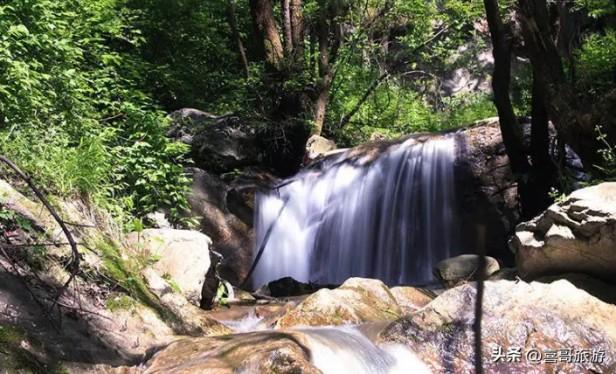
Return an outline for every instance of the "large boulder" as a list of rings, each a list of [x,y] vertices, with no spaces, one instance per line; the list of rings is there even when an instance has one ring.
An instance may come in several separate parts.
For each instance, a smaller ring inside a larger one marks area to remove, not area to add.
[[[157,354],[147,363],[145,373],[235,373],[239,372],[254,373],[302,373],[311,374],[321,373],[310,363],[310,353],[302,343],[302,333],[293,333],[278,332],[274,333],[251,333],[218,338],[207,338],[187,339],[175,342]]]
[[[428,304],[434,299],[435,295],[429,291],[414,287],[406,287],[400,286],[391,288],[390,291],[396,300],[396,301],[401,308],[403,314],[408,314],[416,311],[422,308]]]
[[[502,139],[498,117],[478,121],[474,124],[457,132],[456,136],[458,157],[455,167],[456,191],[459,208],[457,215],[460,236],[464,245],[460,253],[471,253],[479,248],[484,248],[486,254],[496,258],[506,266],[512,266],[515,258],[507,248],[507,241],[520,219],[519,197],[517,178],[512,172]],[[582,172],[580,160],[570,149],[566,148],[565,163],[568,172],[578,180],[583,180],[586,176]],[[529,118],[518,118],[524,135],[524,148],[530,150],[531,130]],[[550,139],[555,143],[556,131],[550,126]],[[553,149],[554,154],[558,154],[558,149]]]
[[[201,294],[205,279],[210,266],[210,258],[209,247],[212,242],[210,238],[200,232],[189,230],[163,229],[147,229],[140,232],[135,232],[128,235],[127,243],[135,253],[144,256],[148,256],[155,261],[151,268],[161,277],[169,281],[172,285],[177,286],[183,295],[192,303],[196,305],[200,304]]]
[[[517,226],[515,235],[510,240],[510,247],[515,254],[517,267],[521,276],[526,279],[533,279],[540,276],[567,273],[584,273],[611,281],[616,281],[616,182],[604,183],[575,191],[563,201],[550,206],[545,212],[532,220]]]
[[[218,116],[191,108],[184,108],[169,114],[173,122],[168,135],[173,138],[191,146],[191,156],[198,166],[208,170],[220,172],[229,171],[242,166],[258,164],[259,154],[256,141],[256,133],[254,129],[233,116]]]
[[[199,217],[200,231],[205,233],[213,239],[215,251],[222,255],[222,262],[218,268],[219,275],[233,284],[237,285],[242,282],[247,274],[252,262],[252,251],[254,244],[254,236],[252,228],[252,207],[237,196],[241,194],[230,184],[225,182],[218,177],[201,169],[191,168],[188,173],[192,175],[192,190],[188,198],[191,209],[191,217]]]
[[[554,373],[558,372],[575,373],[587,372],[612,373],[616,363],[616,307],[602,302],[564,280],[549,284],[502,281],[486,282],[482,305],[482,323],[481,327],[483,367],[486,373]],[[474,373],[474,332],[476,285],[470,283],[445,292],[421,310],[392,323],[380,334],[379,341],[383,343],[401,343],[408,347],[436,373]],[[537,363],[537,353],[542,355]]]
[[[322,289],[311,295],[296,307],[289,311],[278,320],[276,324],[278,328],[284,328],[301,325],[313,326],[332,325],[355,324],[378,321],[390,321],[402,316],[402,309],[386,285],[378,280],[359,278],[350,278],[339,287],[333,290]]]
[[[477,280],[480,273],[480,256],[473,254],[466,254],[446,259],[438,263],[434,270],[435,275],[442,283],[445,287],[450,288],[471,281]],[[485,256],[486,263],[484,273],[486,277],[491,275],[500,269],[498,262],[493,257]]]

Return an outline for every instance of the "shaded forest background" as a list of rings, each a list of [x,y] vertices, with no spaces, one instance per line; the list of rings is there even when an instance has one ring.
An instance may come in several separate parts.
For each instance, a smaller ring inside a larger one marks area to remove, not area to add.
[[[179,224],[185,209],[189,181],[182,166],[190,163],[187,146],[168,139],[169,112],[185,107],[199,108],[214,115],[235,117],[257,131],[263,163],[282,175],[292,174],[300,165],[306,140],[312,133],[325,136],[344,146],[417,132],[449,130],[497,114],[512,168],[518,176],[526,216],[531,216],[547,206],[557,191],[568,192],[567,177],[549,142],[548,119],[553,122],[561,152],[565,143],[578,153],[595,178],[612,179],[616,176],[616,126],[613,114],[616,108],[616,5],[610,0],[556,1],[369,0],[363,1],[325,0],[225,0],[16,0],[0,2],[0,151],[30,173],[50,193],[57,196],[79,195],[112,212],[122,222],[132,226],[135,218],[164,207]],[[522,130],[517,121],[520,116],[532,116],[532,142],[530,151],[521,146]],[[464,75],[473,84],[457,87],[456,73]]]

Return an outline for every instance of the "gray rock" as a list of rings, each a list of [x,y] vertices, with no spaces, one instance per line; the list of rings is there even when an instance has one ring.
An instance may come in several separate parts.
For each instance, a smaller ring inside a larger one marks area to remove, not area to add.
[[[168,280],[177,286],[188,301],[198,306],[200,304],[201,294],[206,275],[210,266],[210,260],[209,247],[212,242],[210,238],[200,232],[189,230],[161,229],[148,229],[128,235],[127,242],[135,253],[149,256],[157,261],[151,267],[160,277]]]
[[[612,373],[616,360],[616,306],[604,303],[563,280],[550,284],[502,281],[486,282],[482,302],[482,348],[483,368],[486,373]],[[436,373],[475,373],[474,331],[476,286],[473,282],[446,291],[425,307],[390,324],[379,336],[380,343],[399,343],[409,348]],[[545,363],[547,351],[561,352],[570,350],[572,356],[586,350],[590,356],[594,350],[598,358],[593,361],[566,359],[552,363]],[[527,353],[534,349],[542,354],[542,362],[534,362],[527,358]],[[520,349],[520,360],[506,360],[507,351]],[[501,352],[505,355],[496,360],[495,353]]]
[[[444,260],[438,263],[434,271],[435,275],[439,278],[445,287],[450,288],[467,282],[476,280],[479,273],[479,262],[480,256],[473,254],[464,254]],[[486,261],[485,276],[489,276],[499,270],[499,263],[493,258],[486,255]]]
[[[334,141],[328,139],[318,135],[313,135],[306,141],[305,158],[304,163],[306,164],[325,156],[329,153],[337,149],[337,147]]]
[[[167,135],[192,147],[191,148],[191,155],[197,166],[209,170],[219,172],[231,171],[235,168],[256,164],[260,161],[256,138],[256,133],[254,129],[231,115],[217,116],[191,108],[184,108],[170,114],[173,123]]]
[[[584,273],[610,281],[616,280],[616,183],[604,183],[575,191],[563,201],[552,205],[542,214],[530,221],[519,224],[509,244],[516,257],[517,268],[524,279],[534,279],[540,276],[567,273]]]
[[[145,218],[154,228],[173,228],[163,212],[158,211],[156,212],[148,213]]]
[[[252,263],[252,251],[254,244],[254,237],[250,222],[242,221],[241,216],[252,217],[252,207],[242,203],[241,199],[233,199],[231,185],[224,182],[218,177],[201,169],[192,168],[188,171],[192,176],[192,190],[188,198],[191,209],[191,216],[200,218],[200,231],[205,233],[213,239],[217,250],[222,256],[222,262],[218,268],[219,275],[233,284],[237,285],[243,281]],[[248,212],[240,215],[240,209]],[[234,214],[231,210],[232,209],[239,214]]]

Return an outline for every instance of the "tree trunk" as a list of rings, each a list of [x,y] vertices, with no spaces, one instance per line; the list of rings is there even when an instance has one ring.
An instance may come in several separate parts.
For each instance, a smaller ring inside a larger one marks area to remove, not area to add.
[[[521,14],[521,23],[525,41],[533,67],[542,78],[548,112],[557,129],[560,138],[570,145],[580,157],[587,168],[601,161],[597,151],[598,145],[593,122],[589,115],[580,110],[578,99],[572,86],[567,82],[564,68],[557,48],[554,42],[548,20],[548,13],[546,0],[519,0],[519,7]]]
[[[501,132],[506,151],[510,161],[511,168],[515,174],[525,174],[530,168],[524,150],[521,128],[518,124],[511,102],[509,94],[511,61],[511,36],[507,34],[500,17],[497,0],[484,0],[485,9],[493,46],[494,66],[492,81],[494,100],[498,113]]]
[[[283,23],[284,45],[285,51],[287,55],[291,54],[293,50],[293,45],[292,32],[291,19],[290,0],[281,0],[281,10]]]
[[[304,54],[304,25],[302,7],[302,0],[290,0],[290,14],[291,34],[293,49],[293,61],[299,63],[303,62]]]
[[[251,15],[255,26],[262,42],[265,54],[265,60],[270,66],[280,70],[284,57],[284,53],[281,40],[278,31],[275,19],[273,14],[272,5],[270,0],[250,0]]]
[[[321,5],[318,29],[319,57],[319,74],[320,80],[318,86],[318,93],[315,105],[314,125],[312,134],[321,135],[325,121],[327,107],[329,103],[330,93],[331,88],[334,77],[334,71],[333,67],[341,41],[341,33],[339,25],[335,23],[334,17],[329,17],[327,11],[325,1]],[[332,43],[330,47],[330,34],[333,30]]]
[[[240,61],[243,67],[246,77],[249,78],[250,74],[248,62],[245,49],[241,38],[237,24],[236,7],[235,0],[228,0],[228,7],[227,11],[228,15],[228,20],[232,35],[233,41],[237,46],[240,57]]]
[[[552,202],[549,192],[554,183],[555,167],[549,152],[550,147],[549,126],[548,114],[546,109],[545,96],[542,82],[540,77],[535,71],[533,75],[532,92],[531,115],[531,146],[530,150],[532,165],[528,183],[530,193],[522,209],[523,219],[530,219],[545,210]]]

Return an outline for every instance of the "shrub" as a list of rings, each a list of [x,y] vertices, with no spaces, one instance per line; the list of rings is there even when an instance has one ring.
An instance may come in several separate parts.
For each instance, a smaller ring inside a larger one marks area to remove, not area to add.
[[[185,147],[171,142],[165,136],[168,122],[165,116],[140,89],[140,72],[149,66],[137,57],[135,50],[143,41],[139,30],[134,28],[136,13],[127,11],[122,0],[71,0],[63,1],[41,0],[36,1],[16,0],[7,5],[0,5],[0,68],[5,74],[0,75],[0,152],[11,158],[51,193],[63,196],[78,194],[87,195],[122,219],[127,221],[132,214],[140,216],[159,208],[167,208],[176,222],[187,205],[185,195],[189,181],[178,163],[184,160]]]

